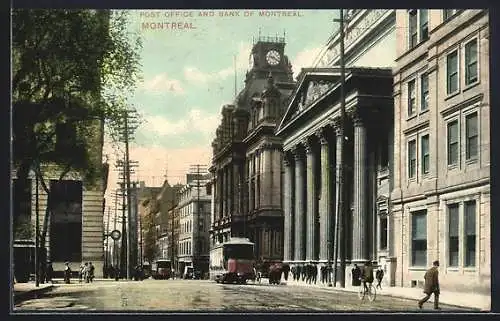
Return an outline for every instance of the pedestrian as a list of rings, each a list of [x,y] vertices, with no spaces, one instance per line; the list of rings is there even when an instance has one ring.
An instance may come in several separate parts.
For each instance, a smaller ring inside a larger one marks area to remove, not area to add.
[[[71,269],[69,265],[69,262],[65,262],[64,273],[64,281],[66,284],[70,284],[71,273]]]
[[[296,281],[300,281],[300,280],[302,273],[302,267],[299,263],[297,266],[297,277]]]
[[[88,278],[90,282],[93,282],[94,276],[95,268],[92,263],[93,262],[89,262],[88,269]]]
[[[53,272],[53,267],[51,261],[48,261],[47,263],[46,272],[46,276],[45,274],[46,280],[47,284],[48,282],[53,283],[52,278]]]
[[[82,262],[80,265],[78,273],[79,283],[81,283],[83,279],[85,267],[84,263]]]
[[[287,282],[289,274],[290,270],[290,267],[288,263],[285,263],[283,266],[282,270],[283,270],[285,282],[286,280]]]
[[[296,267],[294,264],[291,268],[291,271],[294,282],[296,279],[296,270],[297,272]]]
[[[86,282],[84,283],[88,283],[89,282],[88,275],[88,262],[85,262],[84,265],[82,272],[82,276],[84,281]]]
[[[358,286],[362,283],[360,281],[361,275],[361,269],[356,265],[358,264],[354,264],[354,267],[351,272],[352,272],[352,286]]]
[[[367,284],[367,283],[371,285],[372,284],[374,280],[373,273],[373,268],[371,262],[372,261],[368,261],[363,268],[362,272],[361,279],[363,282],[364,289],[368,292],[369,290]]]
[[[440,292],[439,277],[439,273],[438,269],[439,265],[439,261],[435,260],[431,268],[427,270],[424,276],[425,285],[424,286],[424,292],[426,295],[425,297],[418,301],[418,306],[421,310],[423,305],[427,300],[428,301],[432,294],[434,294],[434,309],[439,310],[439,298]]]
[[[376,270],[376,275],[377,283],[376,288],[382,289],[381,284],[382,281],[384,276],[384,272],[380,265],[377,271]]]
[[[311,267],[312,265],[312,283],[313,281],[315,285],[317,281],[318,272],[318,268],[316,264],[312,264]]]

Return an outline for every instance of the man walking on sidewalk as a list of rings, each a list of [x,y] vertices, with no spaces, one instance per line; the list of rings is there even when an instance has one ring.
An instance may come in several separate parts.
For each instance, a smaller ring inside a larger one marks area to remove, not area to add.
[[[384,271],[382,270],[381,266],[379,266],[377,271],[376,272],[377,285],[376,288],[378,288],[382,290],[381,283],[383,279],[384,275]]]
[[[434,261],[433,266],[425,273],[424,277],[425,281],[424,292],[427,295],[418,302],[418,307],[421,309],[424,303],[429,300],[430,296],[434,293],[434,309],[439,309],[439,300],[440,290],[438,274],[439,261]]]

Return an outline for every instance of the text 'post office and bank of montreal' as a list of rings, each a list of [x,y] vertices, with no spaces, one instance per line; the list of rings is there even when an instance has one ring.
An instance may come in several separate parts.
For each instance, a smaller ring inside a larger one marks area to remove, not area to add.
[[[174,30],[197,29],[197,26],[193,22],[188,20],[189,18],[206,17],[277,17],[302,17],[303,15],[300,11],[288,10],[279,11],[257,10],[224,10],[180,11],[176,10],[174,11],[142,11],[139,15],[141,19],[154,19],[150,21],[142,21],[141,26],[142,30]],[[160,19],[177,19],[177,21],[171,21],[165,20],[161,21]]]

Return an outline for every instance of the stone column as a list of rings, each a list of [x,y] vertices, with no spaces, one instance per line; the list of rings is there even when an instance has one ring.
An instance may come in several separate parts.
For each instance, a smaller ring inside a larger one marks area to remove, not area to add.
[[[234,212],[234,197],[236,193],[235,189],[234,188],[234,182],[233,167],[233,163],[229,163],[227,167],[228,182],[227,187],[228,185],[228,192],[227,203],[228,209],[227,213],[229,217],[232,217]]]
[[[295,239],[294,260],[302,261],[305,260],[305,253],[304,249],[305,243],[304,231],[305,217],[305,208],[304,204],[305,199],[304,190],[304,185],[305,183],[303,175],[304,163],[304,156],[301,145],[296,147],[294,152],[295,162],[295,229]]]
[[[261,153],[258,149],[255,153],[256,157],[254,161],[255,161],[255,167],[256,171],[255,182],[254,203],[254,208],[259,210],[260,206],[260,192],[262,180],[262,174],[260,170],[261,158]]]
[[[333,210],[331,205],[332,189],[332,175],[330,170],[333,162],[330,158],[330,148],[328,140],[328,133],[326,128],[322,128],[316,134],[320,141],[321,149],[321,195],[319,205],[320,227],[320,252],[319,259],[325,261],[333,258],[332,248],[333,246],[333,238],[334,232],[333,228],[334,216],[335,211]]]
[[[353,227],[353,261],[364,262],[368,259],[368,248],[369,240],[367,232],[367,225],[366,194],[367,177],[366,173],[367,169],[366,162],[367,155],[366,136],[366,129],[358,110],[357,112],[353,113],[354,131],[354,204]]]
[[[220,220],[223,216],[224,207],[223,204],[224,189],[223,182],[224,177],[223,174],[223,170],[218,169],[218,173],[217,184],[218,184],[217,195],[217,203],[218,201],[217,209],[218,217]]]
[[[249,158],[248,164],[249,168],[248,187],[248,212],[251,213],[254,209],[254,199],[253,188],[252,190],[254,179],[255,173],[253,170],[254,156],[255,155],[251,154],[247,157]]]
[[[316,155],[314,151],[314,143],[310,137],[304,144],[306,151],[307,162],[306,166],[307,192],[307,197],[306,236],[306,260],[316,260],[315,253],[316,253],[315,249],[316,241],[315,243],[316,230],[315,226],[317,209],[316,201],[317,197],[316,192],[316,184],[315,169]]]
[[[293,188],[293,169],[291,160],[289,154],[288,156],[286,152],[284,155],[284,169],[285,171],[283,188],[284,200],[284,261],[289,261],[293,260],[293,246],[292,242],[293,224],[293,217],[294,219],[293,210],[292,198]]]

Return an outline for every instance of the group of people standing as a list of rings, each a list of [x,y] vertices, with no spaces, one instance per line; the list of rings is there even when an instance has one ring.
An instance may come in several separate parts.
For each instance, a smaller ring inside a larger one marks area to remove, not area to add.
[[[95,268],[92,262],[85,262],[80,265],[79,274],[78,272],[79,281],[80,283],[84,281],[86,283],[93,282]]]
[[[318,272],[317,265],[310,262],[311,263],[293,265],[291,269],[292,275],[294,281],[298,281],[302,280],[309,284],[317,284]],[[327,273],[323,266],[321,268],[321,282],[325,283]]]

